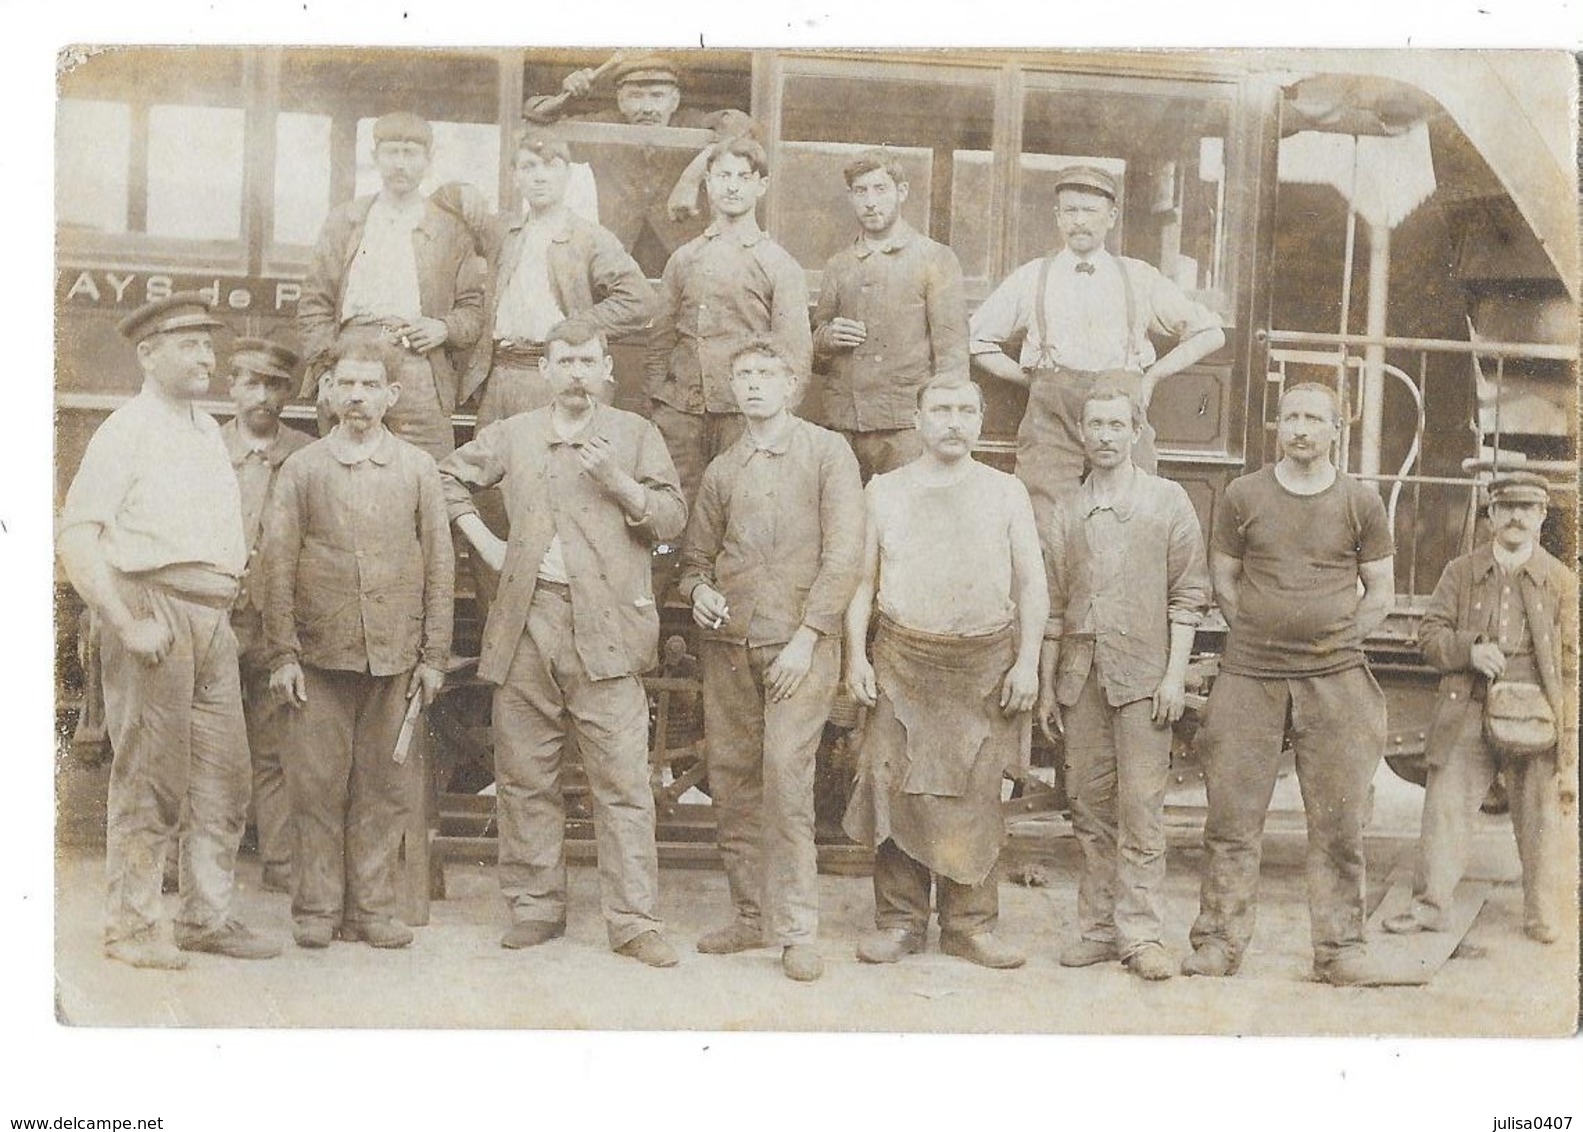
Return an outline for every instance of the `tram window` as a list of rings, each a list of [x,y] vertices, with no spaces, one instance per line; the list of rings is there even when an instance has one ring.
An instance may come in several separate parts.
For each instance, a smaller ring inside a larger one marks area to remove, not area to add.
[[[235,240],[241,237],[244,153],[244,112],[239,109],[191,106],[155,105],[150,109],[148,149],[149,173],[147,230],[151,235],[195,239]]]
[[[56,212],[58,224],[65,228],[106,233],[124,233],[127,229],[131,132],[131,108],[122,103],[81,99],[62,99],[58,105],[56,151]]]
[[[1106,167],[1120,176],[1122,217],[1108,241],[1112,251],[1149,261],[1196,298],[1229,319],[1231,295],[1226,246],[1228,234],[1224,149],[1233,103],[1218,87],[1206,85],[1202,93],[1178,85],[1156,91],[1141,82],[1077,84],[1066,78],[1061,89],[1030,89],[1025,101],[1022,174],[1017,213],[1016,263],[1046,255],[1058,242],[1053,215],[1054,181],[1061,167],[1079,161]]]
[[[427,195],[439,186],[455,181],[468,182],[479,189],[492,209],[498,208],[500,145],[499,125],[431,120],[434,136],[430,167],[420,190]],[[374,117],[359,119],[357,130],[357,157],[355,191],[358,196],[376,193],[380,190],[379,176],[372,159]]]
[[[330,205],[332,158],[332,119],[326,115],[281,112],[276,119],[276,173],[273,202],[273,240],[279,244],[312,245]]]
[[[783,90],[782,141],[774,174],[778,213],[776,236],[806,268],[815,270],[852,239],[855,226],[840,173],[848,153],[879,144],[897,149],[909,170],[910,192],[903,214],[919,229],[954,248],[968,280],[987,278],[990,260],[988,173],[994,115],[994,75],[966,69],[904,64],[890,73],[876,63],[871,74],[854,76],[846,65],[833,70],[812,60],[789,61]]]

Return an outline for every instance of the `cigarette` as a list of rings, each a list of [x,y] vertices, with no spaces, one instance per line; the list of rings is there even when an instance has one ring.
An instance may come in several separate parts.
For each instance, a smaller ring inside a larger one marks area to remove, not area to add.
[[[723,620],[721,617],[717,616],[714,620],[712,627],[715,630],[719,630],[723,624]]]

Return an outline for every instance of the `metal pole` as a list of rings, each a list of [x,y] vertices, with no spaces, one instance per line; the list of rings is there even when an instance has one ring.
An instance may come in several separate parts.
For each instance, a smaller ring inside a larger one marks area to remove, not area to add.
[[[1378,475],[1381,468],[1385,351],[1383,345],[1370,344],[1365,349],[1362,396],[1362,433],[1359,470],[1363,475]],[[1366,334],[1371,338],[1383,338],[1385,334],[1389,283],[1390,231],[1388,224],[1367,220],[1370,250]]]

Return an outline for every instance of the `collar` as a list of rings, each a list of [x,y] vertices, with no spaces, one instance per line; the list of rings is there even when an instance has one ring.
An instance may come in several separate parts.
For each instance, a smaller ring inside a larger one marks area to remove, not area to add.
[[[761,453],[778,456],[785,455],[795,434],[800,431],[802,423],[795,415],[791,415],[786,426],[778,440],[771,444],[760,444],[746,427],[738,443],[742,447],[744,459],[756,453]]]
[[[144,407],[143,411],[164,417],[172,422],[205,431],[205,420],[209,422],[210,427],[218,427],[208,415],[198,408],[196,402],[174,403],[156,391],[151,382],[147,381],[133,400]]]
[[[887,240],[882,244],[877,246],[869,244],[861,233],[854,240],[854,252],[858,259],[866,259],[875,250],[888,254],[892,254],[906,247],[918,234],[903,218],[898,217]]]
[[[1098,511],[1110,510],[1118,522],[1126,522],[1131,518],[1136,508],[1142,487],[1142,477],[1145,473],[1133,464],[1131,478],[1126,488],[1108,503],[1101,503],[1094,492],[1092,477],[1084,480],[1079,490],[1081,515],[1086,519]]]
[[[738,244],[745,248],[752,248],[768,237],[762,228],[756,227],[750,230],[746,229],[735,229]],[[726,230],[721,227],[718,221],[712,221],[705,230],[703,234],[706,239],[712,240],[726,234]]]
[[[1501,563],[1496,556],[1495,545],[1492,541],[1474,552],[1473,574],[1476,579],[1484,579],[1500,565],[1505,565],[1508,570],[1517,575],[1526,575],[1537,581],[1541,579],[1536,567],[1539,558],[1540,550],[1537,544],[1532,545],[1525,560],[1514,566],[1509,562]]]
[[[234,417],[221,427],[221,434],[232,464],[236,465],[255,455],[260,456],[273,466],[279,466],[290,453],[286,448],[286,438],[283,434],[287,427],[283,423],[278,425],[276,434],[262,449],[249,444],[241,427]]]
[[[1058,269],[1070,272],[1074,270],[1076,265],[1082,260],[1068,248],[1063,248],[1054,258],[1053,265]],[[1105,247],[1101,247],[1088,257],[1087,261],[1093,264],[1097,270],[1105,270],[1114,263],[1114,259]]]
[[[563,438],[556,429],[554,423],[554,407],[553,402],[546,407],[543,428],[549,449],[566,446],[574,448],[579,447],[597,434],[606,413],[606,405],[597,402],[581,429],[570,438]]]
[[[446,213],[440,206],[429,199],[420,197],[418,206],[412,207],[421,207],[421,215],[413,230],[422,233],[429,238],[435,238],[439,235]],[[370,213],[377,207],[384,209],[379,194],[375,193],[357,200],[353,205],[361,205],[353,212],[356,223],[361,227],[366,227]],[[354,245],[352,252],[357,251]]]
[[[560,216],[548,222],[550,239],[554,243],[565,243],[570,240],[572,232],[573,214],[569,208],[563,206]],[[507,227],[512,232],[520,232],[526,228],[531,216],[525,208]]]
[[[338,425],[326,438],[331,454],[341,464],[350,467],[367,460],[381,466],[388,465],[393,459],[396,453],[396,437],[381,424],[381,434],[370,453],[365,457],[356,455],[350,451]]]

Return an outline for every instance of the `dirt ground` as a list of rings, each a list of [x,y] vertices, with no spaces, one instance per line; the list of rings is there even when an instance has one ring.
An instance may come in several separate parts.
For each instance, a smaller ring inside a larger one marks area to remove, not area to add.
[[[1292,788],[1284,783],[1268,840],[1258,932],[1238,978],[1145,984],[1113,964],[1081,970],[1061,969],[1055,955],[1075,935],[1075,848],[1058,836],[1047,847],[1047,888],[1002,885],[1002,932],[1030,955],[1026,968],[1012,972],[985,971],[931,949],[890,968],[858,963],[852,945],[872,921],[871,883],[864,877],[821,876],[821,945],[828,973],[816,984],[794,984],[782,976],[774,949],[726,957],[698,956],[691,943],[729,914],[723,875],[708,869],[663,869],[661,912],[684,959],[676,970],[651,970],[609,952],[598,911],[596,870],[572,868],[568,937],[522,953],[497,946],[506,918],[490,868],[470,863],[447,867],[447,899],[433,903],[431,920],[409,950],[385,953],[354,943],[310,953],[291,946],[275,961],[248,963],[197,955],[186,972],[136,972],[101,956],[102,850],[85,845],[63,847],[57,862],[55,977],[58,1020],[79,1027],[331,1027],[966,1033],[1308,1035],[1556,1035],[1574,1032],[1578,1012],[1577,940],[1541,947],[1522,936],[1517,864],[1506,819],[1485,818],[1471,874],[1497,882],[1467,939],[1483,956],[1453,959],[1424,987],[1338,989],[1311,982],[1308,917]],[[1394,869],[1410,858],[1418,793],[1383,781],[1374,821],[1387,827],[1369,841],[1371,902]],[[1178,830],[1173,836],[1166,900],[1166,945],[1180,958],[1197,904],[1198,853],[1195,838]],[[260,890],[258,861],[249,857],[239,866],[240,913],[251,926],[290,941],[289,898]]]

